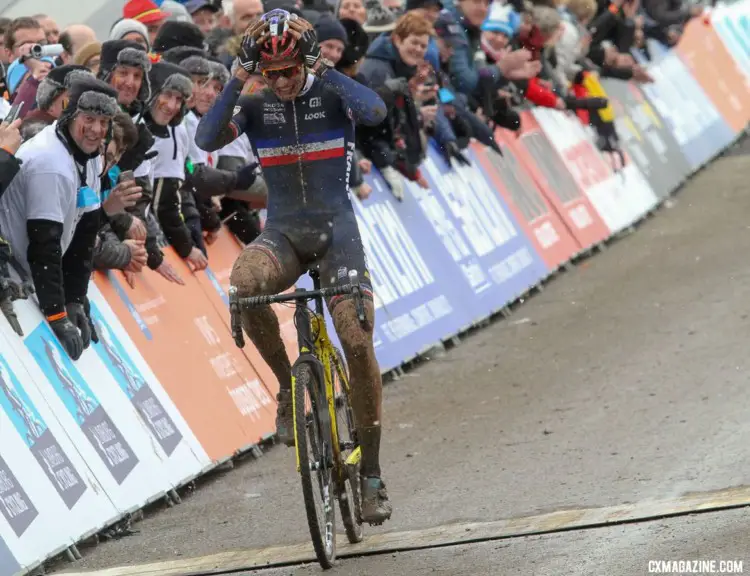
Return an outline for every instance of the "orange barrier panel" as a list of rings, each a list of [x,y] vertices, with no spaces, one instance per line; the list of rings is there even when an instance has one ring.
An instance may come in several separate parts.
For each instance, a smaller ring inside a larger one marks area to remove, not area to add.
[[[233,265],[242,250],[242,246],[226,228],[222,228],[216,241],[207,248],[209,258],[210,270],[196,276],[206,295],[225,324],[227,330],[231,335],[227,295],[230,284],[230,276]],[[269,392],[275,398],[278,391],[278,381],[257,350],[246,336],[246,347],[241,351],[254,368]],[[292,306],[273,305],[274,310],[279,318],[282,336],[286,345],[287,351],[292,362],[296,359],[298,352],[296,331],[293,322],[293,310]]]
[[[175,404],[212,460],[221,460],[234,454],[239,449],[256,443],[264,436],[273,432],[276,403],[251,363],[235,346],[221,316],[206,297],[200,282],[170,249],[165,249],[165,255],[186,281],[185,287],[171,283],[150,271],[138,275],[135,290],[123,283],[119,273],[95,274],[95,282]]]
[[[692,20],[687,26],[676,50],[717,109],[735,133],[743,131],[750,120],[750,88],[744,75],[712,26],[698,20]]]

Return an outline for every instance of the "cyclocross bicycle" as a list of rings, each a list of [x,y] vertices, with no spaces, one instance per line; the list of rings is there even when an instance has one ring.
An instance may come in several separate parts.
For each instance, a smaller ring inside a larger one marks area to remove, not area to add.
[[[334,499],[338,500],[339,507],[348,540],[352,543],[360,542],[363,536],[359,479],[360,450],[350,398],[351,394],[347,369],[342,353],[332,345],[327,333],[323,303],[324,299],[342,295],[352,295],[360,323],[367,328],[363,297],[357,271],[349,271],[349,284],[321,289],[318,272],[310,271],[314,286],[312,290],[299,289],[287,294],[239,298],[236,287],[229,289],[232,334],[238,346],[245,346],[241,318],[242,309],[277,303],[295,303],[294,322],[298,336],[299,356],[292,368],[292,387],[294,430],[297,470],[300,475],[310,534],[318,561],[324,569],[332,567],[336,556]],[[308,301],[314,301],[314,311],[308,307]]]

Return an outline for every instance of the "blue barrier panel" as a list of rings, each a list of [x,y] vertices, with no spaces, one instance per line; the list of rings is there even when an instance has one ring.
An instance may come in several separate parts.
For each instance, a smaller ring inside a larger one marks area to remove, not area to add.
[[[4,540],[0,537],[0,576],[13,576],[20,571],[20,567]]]

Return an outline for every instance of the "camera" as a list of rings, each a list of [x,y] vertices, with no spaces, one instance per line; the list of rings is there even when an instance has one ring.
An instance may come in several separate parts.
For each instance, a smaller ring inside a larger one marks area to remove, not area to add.
[[[59,44],[45,45],[36,44],[31,47],[29,55],[32,57],[37,59],[45,57],[56,57],[60,55],[64,52],[63,44]]]

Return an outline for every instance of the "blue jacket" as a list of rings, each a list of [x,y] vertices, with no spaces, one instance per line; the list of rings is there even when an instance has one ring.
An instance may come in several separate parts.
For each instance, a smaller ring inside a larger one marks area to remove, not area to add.
[[[383,33],[370,46],[358,72],[365,77],[370,86],[383,86],[386,80],[402,77],[409,78],[414,72],[413,67],[407,66],[401,59],[389,35]],[[456,137],[449,120],[445,115],[441,106],[435,120],[435,140],[442,145],[448,142],[456,141]],[[434,49],[435,63],[430,61],[430,50],[428,46],[428,60],[439,73],[439,53],[436,43]]]

